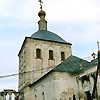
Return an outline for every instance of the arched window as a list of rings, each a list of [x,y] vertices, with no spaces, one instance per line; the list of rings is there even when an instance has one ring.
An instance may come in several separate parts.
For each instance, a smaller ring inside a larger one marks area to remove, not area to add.
[[[61,52],[61,61],[65,60],[65,53],[63,52]]]
[[[36,49],[36,58],[41,58],[41,49]]]
[[[53,51],[51,50],[49,50],[49,60],[53,60]]]
[[[43,100],[45,100],[45,96],[43,91],[42,96]]]

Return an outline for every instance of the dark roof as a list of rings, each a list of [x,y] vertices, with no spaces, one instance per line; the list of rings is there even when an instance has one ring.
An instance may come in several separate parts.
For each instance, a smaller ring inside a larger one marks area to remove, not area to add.
[[[90,67],[93,66],[97,65],[98,63],[98,59],[97,58],[93,60],[90,62]]]
[[[52,70],[54,71],[67,72],[74,73],[78,72],[86,68],[90,65],[90,62],[87,61],[80,58],[73,56],[71,56],[69,57],[57,66]]]
[[[32,35],[31,34],[31,38],[36,39],[44,40],[51,41],[55,42],[66,43],[71,45],[71,43],[68,43],[59,36],[56,34],[52,32],[44,30],[40,30],[36,32]]]

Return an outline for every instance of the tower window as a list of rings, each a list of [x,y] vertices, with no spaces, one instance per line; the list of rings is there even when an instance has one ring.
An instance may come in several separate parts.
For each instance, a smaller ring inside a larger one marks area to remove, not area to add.
[[[41,58],[41,49],[36,49],[36,58]]]
[[[45,98],[44,91],[42,94],[43,100],[45,100]]]
[[[35,100],[37,100],[37,95],[35,95]]]
[[[65,60],[65,53],[63,52],[61,52],[61,60]]]
[[[52,60],[53,60],[53,51],[51,50],[49,50],[49,59]]]

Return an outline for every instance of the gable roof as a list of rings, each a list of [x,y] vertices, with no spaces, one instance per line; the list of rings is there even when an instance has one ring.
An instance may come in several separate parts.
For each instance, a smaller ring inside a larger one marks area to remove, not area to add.
[[[90,64],[91,63],[87,61],[82,59],[75,56],[71,56],[66,59],[61,63],[53,69],[53,71],[66,72],[75,73],[80,71],[84,69],[85,68],[87,68]]]
[[[46,30],[39,30],[36,32],[32,35],[31,34],[31,38],[36,39],[42,40],[51,41],[55,42],[68,44],[71,45],[71,43],[69,43],[62,39],[61,37],[54,33]]]

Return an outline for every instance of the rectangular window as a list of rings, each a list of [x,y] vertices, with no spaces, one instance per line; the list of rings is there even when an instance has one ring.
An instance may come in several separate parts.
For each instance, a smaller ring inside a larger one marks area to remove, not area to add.
[[[65,60],[65,53],[63,52],[61,52],[61,61]]]
[[[53,60],[53,51],[51,50],[49,50],[49,60]]]
[[[36,49],[36,58],[41,58],[41,49]]]
[[[43,100],[45,100],[45,96],[43,91],[43,94],[42,92]]]

